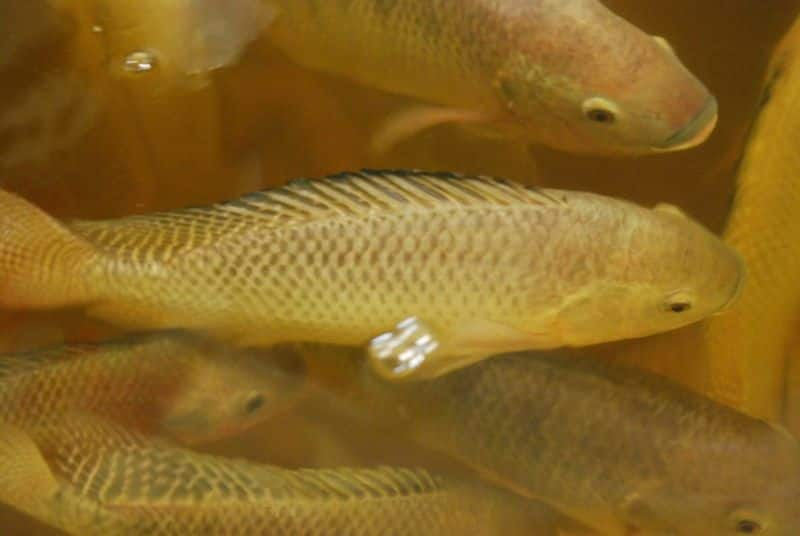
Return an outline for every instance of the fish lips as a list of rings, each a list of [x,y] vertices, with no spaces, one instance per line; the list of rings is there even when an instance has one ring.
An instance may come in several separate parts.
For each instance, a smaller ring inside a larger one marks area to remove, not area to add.
[[[685,125],[672,134],[661,144],[654,146],[653,150],[657,152],[666,152],[682,150],[698,145],[706,140],[714,129],[716,125],[718,117],[718,104],[715,97],[709,96],[704,106],[698,114]]]

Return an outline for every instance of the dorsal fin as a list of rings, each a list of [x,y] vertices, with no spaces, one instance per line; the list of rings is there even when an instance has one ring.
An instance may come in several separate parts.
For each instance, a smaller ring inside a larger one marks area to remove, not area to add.
[[[389,467],[365,468],[303,469],[293,470],[236,459],[232,459],[197,453],[172,445],[168,441],[145,437],[103,420],[84,415],[66,415],[64,426],[39,429],[37,436],[57,475],[66,480],[88,498],[112,505],[174,506],[189,504],[213,506],[222,502],[283,501],[307,500],[314,501],[331,501],[361,499],[390,499],[396,497],[437,493],[443,489],[444,483],[424,470]]]
[[[236,199],[212,205],[133,216],[121,219],[100,222],[78,221],[71,223],[71,228],[87,233],[101,225],[110,231],[112,226],[117,240],[124,240],[118,235],[128,227],[160,226],[167,223],[181,228],[188,235],[192,234],[191,228],[199,223],[205,227],[210,223],[222,233],[231,227],[220,224],[220,218],[227,214],[279,225],[341,215],[363,215],[377,210],[386,212],[433,209],[444,205],[457,206],[530,204],[531,205],[565,205],[565,201],[549,194],[543,190],[500,178],[464,175],[447,172],[429,172],[414,170],[364,170],[358,172],[346,172],[318,179],[295,179],[280,187],[251,193]]]
[[[483,206],[507,207],[514,205],[564,206],[567,200],[555,197],[543,190],[498,178],[412,170],[364,170],[334,175],[318,179],[296,179],[281,187],[251,193],[236,199],[212,205],[132,216],[114,220],[70,222],[69,228],[100,251],[136,261],[143,267],[156,260],[165,261],[198,248],[212,246],[228,235],[244,236],[248,233],[262,233],[265,229],[286,227],[318,220],[342,218],[357,218],[375,214],[401,213]]]
[[[361,216],[378,210],[385,213],[435,209],[445,206],[471,206],[488,205],[505,206],[522,204],[537,205],[564,205],[565,201],[552,196],[542,190],[503,179],[484,176],[471,176],[445,172],[427,172],[415,170],[366,170],[338,174],[319,179],[295,179],[282,187],[253,193],[236,200],[217,205],[218,209],[253,211],[273,214],[278,222],[284,223],[342,215]]]
[[[77,344],[57,347],[52,347],[36,351],[12,353],[13,354],[0,354],[0,381],[6,378],[19,374],[25,373],[48,366],[48,365],[90,353],[96,350],[96,346],[92,344]]]
[[[127,334],[108,341],[100,342],[72,343],[54,346],[49,346],[38,350],[18,352],[6,354],[0,354],[0,382],[4,378],[17,374],[25,373],[51,365],[93,354],[101,353],[109,359],[114,355],[120,352],[138,351],[140,356],[142,348],[151,345],[158,351],[165,351],[170,349],[162,350],[166,344],[178,343],[182,349],[184,345],[196,340],[191,335],[179,330],[166,330],[160,332],[133,334]]]

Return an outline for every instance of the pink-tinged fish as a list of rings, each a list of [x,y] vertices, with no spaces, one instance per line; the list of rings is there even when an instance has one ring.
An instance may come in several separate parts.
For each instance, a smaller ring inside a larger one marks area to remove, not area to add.
[[[265,0],[275,10],[274,21],[267,31],[273,42],[291,58],[308,67],[344,76],[369,86],[436,104],[400,114],[376,137],[376,147],[384,148],[423,128],[444,123],[470,124],[495,135],[581,153],[633,155],[685,149],[703,142],[713,130],[717,117],[717,101],[703,84],[689,72],[663,38],[648,35],[595,0],[337,0]]]

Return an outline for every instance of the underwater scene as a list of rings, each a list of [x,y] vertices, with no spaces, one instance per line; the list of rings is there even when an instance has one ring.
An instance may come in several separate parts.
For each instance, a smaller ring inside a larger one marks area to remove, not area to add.
[[[793,0],[158,0],[0,0],[0,497],[0,535],[427,535],[800,536],[800,2]]]

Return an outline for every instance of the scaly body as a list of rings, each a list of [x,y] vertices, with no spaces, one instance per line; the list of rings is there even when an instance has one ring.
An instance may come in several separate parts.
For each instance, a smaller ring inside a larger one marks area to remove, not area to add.
[[[582,152],[632,154],[681,149],[704,141],[716,122],[716,101],[693,75],[687,71],[664,40],[647,35],[594,0],[463,0],[459,1],[399,0],[342,0],[323,2],[308,0],[266,0],[276,10],[275,19],[267,34],[292,59],[312,68],[343,75],[373,87],[438,103],[446,108],[411,114],[403,131],[409,132],[442,122],[477,123],[511,138],[544,143],[559,148]]]
[[[263,352],[261,356],[177,333],[135,337],[101,344],[68,345],[36,352],[0,355],[0,422],[26,427],[49,422],[59,422],[67,413],[82,412],[103,416],[131,429],[150,434],[163,434],[188,442],[214,439],[238,432],[282,410],[299,392],[300,380],[280,373],[264,362],[277,352]]]
[[[605,534],[623,535],[637,529],[645,534],[704,535],[713,536],[744,533],[749,521],[761,528],[755,533],[787,536],[800,531],[800,513],[795,506],[800,492],[800,447],[788,433],[707,399],[659,376],[590,359],[547,355],[522,354],[498,357],[434,380],[394,386],[381,381],[356,364],[350,353],[332,361],[337,381],[330,383],[343,399],[360,406],[383,423],[401,424],[418,442],[465,462],[491,481],[548,503]],[[308,355],[319,364],[326,357],[319,348]]]
[[[174,447],[168,443],[144,439],[119,428],[78,417],[61,426],[40,428],[30,434],[41,463],[19,467],[16,460],[31,460],[31,454],[0,460],[5,474],[24,475],[32,483],[53,479],[74,502],[76,498],[100,511],[133,534],[164,535],[206,534],[298,536],[351,534],[384,535],[508,534],[529,533],[531,527],[524,524],[540,514],[540,506],[532,505],[533,518],[526,516],[527,502],[497,490],[432,475],[423,470],[385,467],[370,469],[310,469],[290,470],[246,461],[205,455]],[[107,534],[103,531],[69,527],[70,520],[57,516],[63,509],[54,497],[50,514],[13,501],[14,506],[76,534]],[[18,453],[29,453],[32,443],[16,439]]]
[[[86,304],[99,316],[135,326],[199,328],[243,343],[270,344],[286,341],[306,341],[361,345],[413,315],[431,327],[441,344],[425,367],[431,375],[490,354],[517,349],[591,344],[674,329],[714,313],[733,301],[743,280],[743,269],[736,254],[700,225],[672,210],[643,208],[630,203],[587,193],[534,189],[496,179],[400,171],[351,174],[315,181],[301,181],[219,205],[105,221],[60,224],[16,196],[3,192],[0,199],[5,236],[0,237],[1,302],[11,307],[46,307]]]
[[[772,419],[780,418],[786,368],[786,355],[797,331],[800,314],[800,248],[796,239],[800,234],[800,220],[797,209],[800,204],[800,114],[797,103],[800,98],[800,55],[798,49],[800,26],[796,24],[776,54],[770,72],[770,82],[761,111],[753,128],[737,178],[737,194],[725,232],[726,240],[741,251],[751,273],[750,283],[737,306],[727,314],[709,323],[704,340],[713,369],[714,395],[752,415]]]

